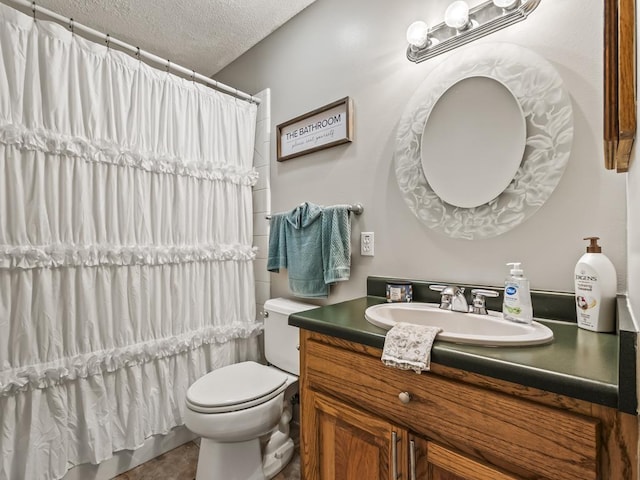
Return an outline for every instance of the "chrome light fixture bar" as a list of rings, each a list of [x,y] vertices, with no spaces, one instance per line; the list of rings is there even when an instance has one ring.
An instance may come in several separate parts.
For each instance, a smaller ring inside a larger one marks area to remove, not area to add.
[[[450,5],[445,14],[445,21],[429,29],[425,23],[420,21],[412,23],[407,31],[407,39],[409,43],[407,50],[407,57],[410,61],[418,63],[458,47],[523,20],[538,6],[541,0],[489,0],[471,9],[461,0],[457,0]]]

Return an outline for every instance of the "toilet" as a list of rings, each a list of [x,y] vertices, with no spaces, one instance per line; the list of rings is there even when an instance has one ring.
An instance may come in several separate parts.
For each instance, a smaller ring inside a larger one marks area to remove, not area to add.
[[[293,455],[294,445],[289,433],[289,423],[292,417],[291,399],[298,392],[299,360],[299,328],[288,325],[288,315],[313,308],[317,306],[282,298],[267,300],[264,306],[264,341],[265,357],[270,366],[248,361],[234,364],[217,369],[205,375],[193,383],[187,391],[186,400],[185,424],[189,430],[201,436],[196,480],[269,480],[285,467]]]

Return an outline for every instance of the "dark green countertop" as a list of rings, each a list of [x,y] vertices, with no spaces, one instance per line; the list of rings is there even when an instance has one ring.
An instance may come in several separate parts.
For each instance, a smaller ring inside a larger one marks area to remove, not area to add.
[[[575,323],[563,321],[535,319],[553,329],[554,341],[549,345],[520,347],[485,347],[461,345],[439,341],[435,342],[432,351],[432,362],[488,376],[494,378],[532,387],[615,408],[635,414],[635,399],[622,401],[619,397],[619,366],[620,344],[618,335],[591,332],[578,328]],[[383,348],[386,331],[371,324],[364,317],[365,308],[385,302],[384,297],[368,296],[294,314],[289,317],[289,324],[312,331],[379,348]]]

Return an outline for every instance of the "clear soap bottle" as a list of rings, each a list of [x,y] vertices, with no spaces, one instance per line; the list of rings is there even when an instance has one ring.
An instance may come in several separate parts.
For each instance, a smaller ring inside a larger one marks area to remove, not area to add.
[[[511,267],[509,276],[505,279],[505,285],[503,307],[503,318],[516,322],[530,324],[533,320],[533,312],[530,292],[529,281],[524,275],[520,262],[512,262],[506,264]]]

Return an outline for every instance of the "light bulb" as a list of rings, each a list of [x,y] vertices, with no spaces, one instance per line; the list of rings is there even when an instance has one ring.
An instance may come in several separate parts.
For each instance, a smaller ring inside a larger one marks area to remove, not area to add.
[[[512,9],[512,8],[516,7],[519,2],[519,0],[493,0],[494,5],[500,8],[502,8],[506,10]]]
[[[428,26],[425,22],[421,21],[416,21],[411,24],[408,28],[406,33],[406,37],[409,44],[416,47],[420,48],[425,47],[428,43]]]
[[[445,12],[445,17],[444,17],[446,25],[457,30],[464,30],[470,26],[469,17],[469,7],[467,3],[462,0],[452,2]]]

